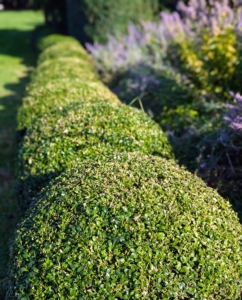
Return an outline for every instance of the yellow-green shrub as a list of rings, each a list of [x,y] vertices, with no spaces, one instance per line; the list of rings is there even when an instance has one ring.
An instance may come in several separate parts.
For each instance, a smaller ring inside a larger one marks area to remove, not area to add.
[[[233,28],[229,28],[213,33],[203,30],[201,38],[192,43],[186,40],[177,45],[179,59],[181,69],[189,78],[194,85],[205,92],[210,92],[221,93],[228,96],[229,88],[229,84],[235,76],[236,66],[239,62],[239,52],[237,39]]]

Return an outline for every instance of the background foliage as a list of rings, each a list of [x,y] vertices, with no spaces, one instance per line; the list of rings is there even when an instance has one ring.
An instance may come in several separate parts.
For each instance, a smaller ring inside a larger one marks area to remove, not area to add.
[[[240,130],[235,130],[231,123],[231,118],[226,118],[227,114],[239,117],[240,108],[231,93],[242,93],[240,81],[242,80],[241,65],[241,37],[242,9],[238,1],[210,1],[208,6],[206,1],[190,1],[186,5],[179,0],[176,11],[172,12],[162,11],[158,22],[150,21],[141,21],[141,28],[129,23],[127,34],[119,37],[111,36],[106,44],[95,43],[85,45],[95,60],[96,65],[103,79],[124,102],[129,103],[134,99],[140,98],[147,113],[156,120],[169,135],[177,159],[191,171],[200,176],[211,186],[218,189],[222,195],[229,198],[235,209],[241,212],[242,202],[239,193],[242,181],[241,172],[241,147]],[[237,109],[226,106],[227,102],[234,104]],[[140,106],[138,100],[133,105]]]
[[[114,1],[96,0],[67,0],[68,16],[68,25],[69,33],[79,39],[82,43],[91,40],[106,42],[108,33],[113,34],[117,32],[122,33],[126,31],[126,28],[129,22],[139,23],[140,20],[145,19],[153,19],[158,9],[158,4],[157,0],[150,0],[146,1],[142,0],[135,0],[131,1],[127,0]]]

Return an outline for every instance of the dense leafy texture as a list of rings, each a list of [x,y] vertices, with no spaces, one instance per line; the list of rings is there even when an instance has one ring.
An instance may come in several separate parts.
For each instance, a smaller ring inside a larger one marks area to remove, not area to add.
[[[7,299],[130,299],[238,299],[242,286],[242,263],[240,257],[242,243],[239,220],[229,205],[214,190],[207,188],[201,180],[181,168],[174,162],[171,148],[164,134],[156,124],[142,112],[123,104],[100,82],[87,53],[68,37],[68,42],[57,36],[53,36],[42,43],[43,52],[19,114],[19,127],[23,134],[18,159],[19,195],[21,208],[26,208],[31,201],[31,205],[12,242],[8,277],[6,281],[8,288]]]
[[[39,40],[38,43],[38,47],[40,51],[44,51],[47,48],[57,44],[57,43],[64,42],[69,42],[69,46],[71,44],[77,44],[78,42],[77,40],[72,37],[67,36],[58,34],[53,34],[51,35],[46,37]]]
[[[74,38],[57,35],[53,35],[42,40],[38,45],[42,51],[39,59],[38,66],[27,89],[27,95],[23,100],[23,104],[18,113],[18,129],[23,130],[29,127],[35,117],[49,111],[52,108],[63,106],[83,99],[87,101],[94,99],[102,99],[119,102],[118,98],[107,88],[101,83],[95,70],[92,61],[90,57]]]
[[[128,34],[119,38],[111,35],[107,44],[103,45],[99,43],[87,44],[87,48],[93,57],[97,68],[103,79],[123,102],[130,103],[131,99],[140,98],[135,104],[140,107],[140,101],[146,112],[159,123],[164,131],[168,133],[176,158],[180,165],[185,165],[187,169],[203,179],[208,185],[217,189],[222,196],[229,199],[235,210],[239,212],[242,222],[242,204],[241,197],[242,175],[241,153],[242,149],[240,131],[241,126],[240,108],[231,95],[241,95],[242,67],[242,46],[241,41],[242,7],[237,0],[210,0],[190,0],[183,3],[179,1],[176,11],[172,13],[162,11],[160,22],[148,22],[142,21],[141,29],[133,24],[128,25]],[[229,111],[226,112],[226,102],[230,103]],[[228,124],[223,118],[226,113]]]
[[[172,149],[166,137],[156,124],[142,112],[130,107],[123,105],[113,93],[99,81],[89,56],[74,38],[54,35],[43,40],[39,46],[43,50],[39,58],[39,64],[30,84],[19,113],[18,126],[24,136],[21,140],[21,146],[19,150],[17,174],[19,179],[17,188],[20,207],[24,211],[40,190],[51,178],[55,177],[66,168],[72,168],[77,162],[90,157],[103,156],[119,151],[128,151],[159,155],[166,158],[173,158]]]
[[[156,157],[137,154],[118,154],[113,157],[106,157],[106,160],[90,160],[79,164],[56,179],[49,184],[18,229],[11,250],[10,277],[8,294],[19,299],[101,299],[106,298],[115,299],[238,299],[242,286],[241,244],[242,246],[241,228],[236,216],[229,206],[214,190],[209,188],[199,179],[178,166],[174,162]]]
[[[23,144],[19,152],[19,176],[21,180],[21,192],[22,194],[20,206],[25,206],[32,198],[27,196],[30,190],[34,196],[43,183],[49,180],[49,174],[55,174],[67,168],[72,168],[77,162],[88,158],[103,157],[114,152],[139,152],[145,154],[152,154],[161,156],[169,159],[173,158],[173,153],[170,145],[166,137],[160,129],[146,114],[141,111],[122,104],[112,103],[101,100],[82,102],[73,104],[64,108],[60,108],[49,112],[36,120],[28,131],[23,140]]]

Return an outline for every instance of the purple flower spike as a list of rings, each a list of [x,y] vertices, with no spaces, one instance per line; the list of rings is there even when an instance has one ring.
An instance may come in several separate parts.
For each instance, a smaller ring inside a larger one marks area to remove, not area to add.
[[[227,109],[227,113],[224,118],[229,124],[230,127],[235,131],[242,133],[242,95],[241,95],[238,93],[235,94],[235,93],[231,91],[230,94],[232,98],[236,101],[236,103],[235,105],[229,104],[226,105],[228,110]]]

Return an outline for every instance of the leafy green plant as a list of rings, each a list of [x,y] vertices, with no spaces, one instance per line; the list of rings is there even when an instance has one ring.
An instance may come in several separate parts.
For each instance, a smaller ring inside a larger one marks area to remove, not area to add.
[[[50,183],[29,211],[26,218],[19,227],[11,247],[11,258],[9,267],[8,296],[20,299],[98,299],[105,298],[116,299],[238,299],[242,286],[242,269],[240,253],[242,244],[241,228],[237,218],[227,202],[195,176],[181,168],[174,161],[138,154],[118,154],[102,159],[88,160],[77,165]]]
[[[27,89],[27,94],[23,100],[23,104],[18,113],[18,130],[22,131],[28,128],[34,119],[54,107],[61,107],[69,104],[72,102],[76,102],[82,99],[89,100],[99,98],[119,102],[116,96],[112,93],[99,80],[91,59],[85,51],[74,38],[57,35],[53,35],[44,39],[38,44],[42,51],[39,60],[37,69],[32,76],[32,80]]]
[[[236,76],[236,67],[239,62],[239,50],[236,35],[234,28],[227,28],[214,34],[205,30],[200,41],[190,42],[186,40],[176,45],[178,49],[178,54],[181,71],[185,73],[194,85],[205,93],[213,92],[227,97],[228,99],[230,89],[229,85]]]
[[[39,190],[44,183],[49,180],[49,174],[55,174],[67,168],[72,168],[77,162],[89,158],[102,157],[115,152],[137,152],[147,154],[153,154],[170,159],[173,159],[173,153],[170,145],[166,137],[157,124],[153,121],[144,113],[136,109],[120,104],[112,104],[101,100],[97,101],[81,102],[59,109],[48,112],[36,120],[27,132],[23,140],[18,159],[20,184],[22,195],[20,199],[20,207],[26,208],[26,207]]]
[[[117,98],[98,80],[90,58],[83,48],[76,41],[69,37],[65,39],[58,36],[53,36],[42,41],[42,49],[44,49],[39,58],[39,65],[33,77],[19,114],[19,130],[26,131],[21,143],[18,157],[17,172],[19,179],[17,188],[20,208],[24,210],[44,185],[51,179],[67,168],[71,168],[77,162],[91,157],[102,156],[115,152],[136,152],[159,155],[168,158],[173,158],[173,153],[170,145],[166,137],[157,124],[150,119],[146,114],[135,109],[121,104]],[[80,63],[73,68],[72,61]],[[68,77],[62,78],[62,74]]]
[[[143,19],[153,19],[158,9],[158,0],[150,0],[146,1],[142,0],[135,0],[131,1],[127,0],[114,1],[96,0],[71,0],[67,2],[67,14],[69,33],[74,36],[83,43],[90,41],[107,42],[107,34],[113,34],[117,32],[122,33],[126,32],[127,26],[129,22],[139,23]]]

